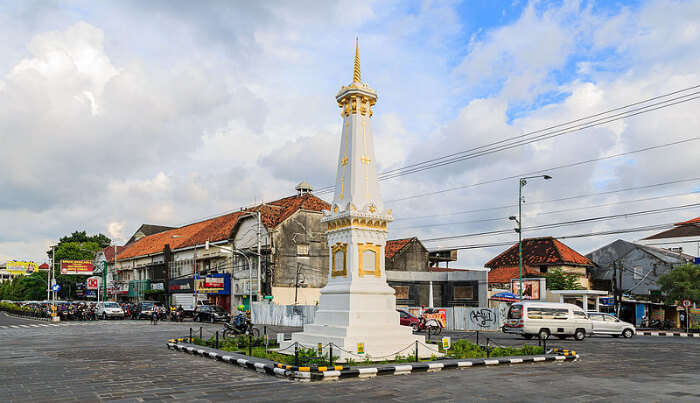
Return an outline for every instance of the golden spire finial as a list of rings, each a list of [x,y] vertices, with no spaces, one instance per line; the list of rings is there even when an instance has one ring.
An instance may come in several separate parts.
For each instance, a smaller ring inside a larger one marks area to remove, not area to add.
[[[353,82],[357,82],[360,83],[361,81],[360,65],[359,54],[359,40],[360,39],[356,38],[356,51],[354,65]]]

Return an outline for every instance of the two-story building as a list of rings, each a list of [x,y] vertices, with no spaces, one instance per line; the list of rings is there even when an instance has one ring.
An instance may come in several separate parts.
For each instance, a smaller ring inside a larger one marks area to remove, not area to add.
[[[258,205],[206,220],[144,236],[127,245],[118,255],[116,265],[119,278],[129,282],[129,296],[134,300],[159,297],[173,303],[173,294],[190,293],[229,309],[239,304],[249,305],[251,292],[254,301],[263,295],[272,296],[275,302],[281,304],[313,304],[328,279],[328,251],[326,247],[325,228],[321,224],[322,211],[331,208],[328,204],[312,194],[309,186],[303,183],[298,186],[296,195]]]

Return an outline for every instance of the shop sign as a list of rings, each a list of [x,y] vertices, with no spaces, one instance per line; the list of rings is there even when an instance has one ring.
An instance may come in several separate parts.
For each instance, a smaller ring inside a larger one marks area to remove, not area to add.
[[[101,278],[97,276],[91,276],[93,277],[89,277],[86,281],[86,288],[89,290],[95,290],[99,288]]]
[[[171,280],[169,283],[169,289],[170,293],[193,293],[193,278],[188,278],[186,279],[181,279]]]
[[[158,290],[163,291],[164,289],[164,283],[160,282],[162,283],[151,283],[151,289],[154,290]]]
[[[230,295],[230,287],[231,279],[230,274],[225,274],[216,274],[200,278],[197,279],[196,286],[196,292],[201,293],[223,295]]]

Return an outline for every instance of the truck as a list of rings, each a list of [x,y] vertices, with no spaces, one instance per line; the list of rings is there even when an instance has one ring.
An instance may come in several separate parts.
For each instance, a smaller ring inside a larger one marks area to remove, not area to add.
[[[184,309],[184,317],[193,317],[195,310],[195,295],[191,294],[173,294],[173,304],[176,308],[180,306]],[[207,301],[202,297],[206,298],[206,295],[200,295],[196,305],[200,306],[203,305],[207,305]]]

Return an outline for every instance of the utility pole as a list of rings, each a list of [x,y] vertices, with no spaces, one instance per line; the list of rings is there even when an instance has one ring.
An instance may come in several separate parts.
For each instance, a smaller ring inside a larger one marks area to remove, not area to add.
[[[618,296],[617,279],[617,261],[613,261],[612,286],[613,290],[614,310],[617,317],[618,316],[619,318],[618,305],[618,299],[617,294]]]
[[[261,295],[261,214],[258,208],[257,215],[257,296],[258,294],[257,300],[260,301],[262,300]]]

